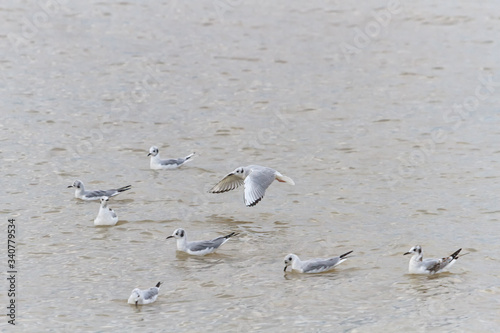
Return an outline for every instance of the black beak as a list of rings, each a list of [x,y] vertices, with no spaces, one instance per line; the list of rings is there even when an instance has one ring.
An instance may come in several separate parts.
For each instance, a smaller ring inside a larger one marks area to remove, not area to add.
[[[172,236],[169,236],[165,239],[173,238],[175,236],[170,235]]]
[[[72,186],[74,185],[70,185],[70,186],[67,187],[69,188],[74,187]]]
[[[135,302],[136,307],[138,307],[138,301]]]
[[[147,156],[150,156],[152,154],[150,153],[149,152]]]
[[[283,271],[286,272],[286,270],[288,266],[285,266]]]
[[[407,255],[413,253],[411,252],[407,252],[402,255]]]

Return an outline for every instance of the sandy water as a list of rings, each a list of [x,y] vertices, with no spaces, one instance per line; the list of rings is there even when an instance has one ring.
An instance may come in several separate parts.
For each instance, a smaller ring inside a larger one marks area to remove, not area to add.
[[[344,4],[339,2],[235,1],[142,3],[135,1],[80,4],[29,1],[2,5],[0,11],[2,55],[0,61],[2,185],[1,208],[4,220],[17,219],[17,325],[23,332],[115,331],[176,332],[213,331],[402,332],[495,332],[500,324],[498,218],[500,90],[498,30],[500,26],[497,2],[448,2]],[[272,167],[295,180],[296,187],[274,182],[256,208],[244,207],[241,190],[215,196],[206,191],[234,167],[257,163]],[[68,187],[75,179],[82,179],[89,188],[108,188],[131,184],[133,189],[110,200],[121,221],[115,227],[99,228],[93,226],[99,203],[77,201]],[[459,260],[450,272],[431,277],[407,275],[408,258],[401,255],[416,243],[422,245],[425,256],[442,257],[461,247],[470,254]],[[283,257],[291,252],[307,258],[338,255],[352,249],[354,256],[330,273],[315,275],[283,274]],[[178,226],[186,229],[190,239],[208,239],[234,231],[240,233],[213,255],[199,258],[175,252],[175,243],[164,240]],[[196,150],[197,156],[181,170],[150,171],[147,153],[151,145],[159,146],[162,157],[180,157]],[[136,308],[125,303],[133,287],[150,287],[160,280],[165,283],[155,304]],[[6,282],[0,294],[3,305],[8,303]],[[10,328],[3,315],[1,331]],[[6,249],[6,231],[0,239]]]

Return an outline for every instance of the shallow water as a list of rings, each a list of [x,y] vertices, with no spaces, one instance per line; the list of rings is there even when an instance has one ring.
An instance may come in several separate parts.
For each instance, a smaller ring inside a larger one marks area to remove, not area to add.
[[[167,2],[150,4],[134,1],[81,4],[26,1],[18,4],[3,4],[0,9],[3,54],[0,60],[1,151],[4,194],[1,198],[3,217],[17,219],[17,325],[25,332],[53,331],[125,331],[130,330],[191,332],[202,328],[209,331],[412,332],[495,332],[499,325],[499,213],[497,194],[500,174],[499,124],[500,80],[498,63],[500,19],[497,2],[402,2],[396,7],[384,1],[354,4],[322,2],[259,1]],[[294,179],[296,186],[274,182],[259,205],[248,209],[242,202],[242,189],[219,195],[206,193],[220,178],[240,165],[267,165]],[[99,203],[77,201],[68,187],[76,178],[84,181],[88,188],[108,188],[131,184],[133,189],[109,201],[121,220],[116,227],[93,227]],[[458,260],[450,272],[431,277],[407,275],[408,258],[401,255],[417,243],[423,246],[425,256],[442,257],[461,247],[470,254]],[[190,239],[208,239],[234,231],[239,233],[213,255],[197,258],[175,252],[175,242],[164,240],[177,226],[185,228]],[[352,249],[354,256],[329,273],[315,275],[283,274],[283,257],[292,251],[303,259],[338,255]],[[159,145],[161,157],[180,157],[196,151],[194,160],[178,170],[150,171],[147,152],[151,145]],[[157,302],[137,309],[126,302],[133,287],[148,288],[164,280]],[[2,330],[9,326],[3,315]],[[360,37],[360,30],[372,34]]]

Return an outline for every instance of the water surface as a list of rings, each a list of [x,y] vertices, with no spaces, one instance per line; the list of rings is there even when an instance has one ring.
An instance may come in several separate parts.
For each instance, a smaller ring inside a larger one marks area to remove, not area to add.
[[[1,142],[3,192],[1,208],[4,220],[16,218],[18,225],[18,325],[24,332],[100,331],[191,332],[201,329],[212,331],[409,332],[495,332],[499,325],[499,213],[497,193],[500,174],[498,31],[500,27],[497,2],[403,2],[390,12],[385,1],[366,3],[265,1],[161,2],[147,4],[140,1],[71,3],[47,7],[41,2],[27,1],[1,5]],[[241,190],[218,195],[206,193],[224,175],[241,165],[258,164],[272,167],[295,180],[296,186],[273,183],[262,202],[252,208],[244,207]],[[109,201],[121,220],[115,228],[93,227],[99,204],[74,200],[70,184],[76,179],[82,179],[89,188],[108,188],[131,184],[133,189]],[[425,256],[442,257],[461,247],[470,254],[460,259],[450,272],[433,277],[407,275],[408,258],[401,255],[417,243],[423,247]],[[330,273],[315,275],[283,274],[283,259],[290,251],[304,258],[338,255],[352,249],[354,256]],[[207,239],[232,232],[239,232],[214,255],[198,258],[176,253],[175,242],[164,240],[177,227],[186,229],[191,239]],[[157,144],[163,157],[179,157],[197,151],[194,160],[179,170],[155,171],[149,169],[148,148]],[[152,286],[161,280],[165,283],[155,304],[136,308],[125,303],[132,289]],[[375,17],[382,13],[391,14],[382,26]],[[360,44],[359,30],[372,34]],[[348,46],[353,54],[342,52]]]

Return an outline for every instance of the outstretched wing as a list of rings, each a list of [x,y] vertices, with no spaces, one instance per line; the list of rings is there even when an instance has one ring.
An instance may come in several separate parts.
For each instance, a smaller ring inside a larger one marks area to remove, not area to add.
[[[252,171],[244,180],[245,188],[245,204],[250,207],[256,205],[264,196],[266,190],[269,186],[275,179],[275,171],[269,168],[253,170]]]
[[[221,193],[229,191],[234,189],[238,187],[244,183],[243,179],[237,176],[233,173],[229,173],[211,189],[210,188],[209,193]]]

